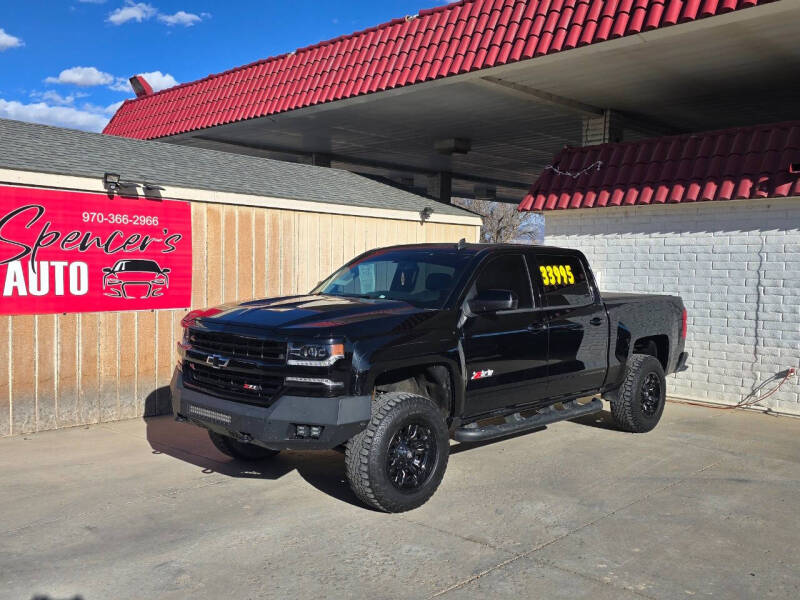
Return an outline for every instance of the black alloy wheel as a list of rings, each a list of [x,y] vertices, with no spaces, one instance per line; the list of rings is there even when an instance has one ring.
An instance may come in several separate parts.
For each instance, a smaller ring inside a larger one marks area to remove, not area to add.
[[[643,414],[647,417],[653,417],[658,410],[661,400],[661,383],[657,374],[653,372],[649,372],[645,377],[641,387],[641,401]]]
[[[620,387],[610,395],[611,412],[615,422],[622,430],[637,433],[643,433],[652,430],[660,420],[666,403],[666,381],[662,364],[655,356],[643,354],[633,354],[628,360],[625,377]]]
[[[436,462],[437,450],[433,432],[430,428],[420,422],[413,422],[404,426],[394,434],[390,442],[387,454],[387,474],[394,487],[402,491],[413,491],[418,489],[429,480]]]
[[[431,399],[409,392],[388,392],[377,394],[373,403],[371,419],[366,428],[349,440],[346,446],[345,461],[347,477],[356,496],[367,505],[385,512],[401,512],[417,508],[431,498],[442,480],[449,458],[449,432],[443,411]]]

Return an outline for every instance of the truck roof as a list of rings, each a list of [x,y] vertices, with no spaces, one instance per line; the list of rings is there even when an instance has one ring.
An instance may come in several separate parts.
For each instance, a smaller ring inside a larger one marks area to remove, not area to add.
[[[538,251],[540,250],[549,252],[553,251],[569,253],[580,254],[578,250],[569,248],[550,246],[532,244],[510,243],[434,243],[427,243],[402,244],[383,247],[380,249],[445,249],[466,251],[470,251],[476,254],[484,251],[518,249],[530,249]]]

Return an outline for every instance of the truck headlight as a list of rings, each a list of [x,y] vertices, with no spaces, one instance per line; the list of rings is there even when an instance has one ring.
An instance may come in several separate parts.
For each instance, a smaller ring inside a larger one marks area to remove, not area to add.
[[[329,366],[333,364],[338,360],[344,357],[344,344],[340,343],[326,343],[322,344],[312,343],[289,343],[288,356],[287,364],[301,366]]]

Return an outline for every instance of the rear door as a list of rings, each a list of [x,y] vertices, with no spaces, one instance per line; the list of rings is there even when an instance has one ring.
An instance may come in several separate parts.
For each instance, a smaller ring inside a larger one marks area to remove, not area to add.
[[[592,279],[579,253],[559,253],[541,250],[532,252],[528,256],[535,286],[538,288],[549,332],[549,352],[548,359],[549,371],[547,393],[549,398],[576,395],[583,392],[591,393],[602,387],[607,368],[608,338],[608,317]]]
[[[466,367],[466,412],[471,416],[517,404],[530,403],[544,396],[547,371],[547,332],[541,311],[537,310],[533,297],[527,266],[521,252],[498,255],[488,258],[479,269],[478,274],[467,295],[467,300],[481,290],[498,289],[512,291],[518,298],[518,309],[477,315],[468,318],[462,329],[462,338]]]

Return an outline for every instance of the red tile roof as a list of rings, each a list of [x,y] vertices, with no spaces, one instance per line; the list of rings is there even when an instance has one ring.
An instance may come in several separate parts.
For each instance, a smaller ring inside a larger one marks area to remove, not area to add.
[[[518,61],[766,3],[773,0],[463,0],[457,3],[420,11],[416,17],[396,19],[382,25],[214,75],[124,103],[105,128],[104,133],[146,139],[162,137],[342,99]]]
[[[794,121],[694,134],[687,134],[626,143],[607,144],[585,147],[565,147],[554,159],[552,168],[545,169],[521,203],[518,209],[537,211],[629,205],[640,205],[721,200],[800,196],[800,121]]]

